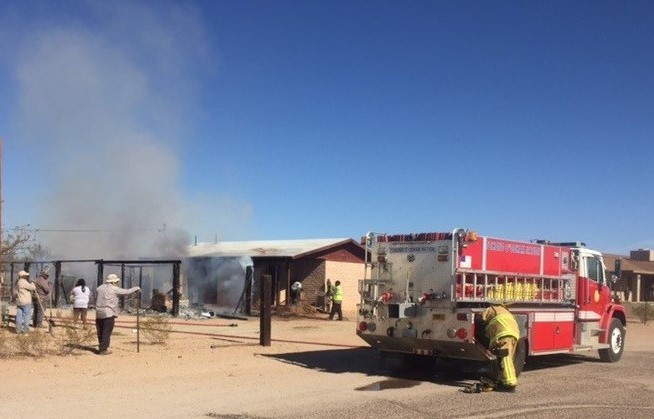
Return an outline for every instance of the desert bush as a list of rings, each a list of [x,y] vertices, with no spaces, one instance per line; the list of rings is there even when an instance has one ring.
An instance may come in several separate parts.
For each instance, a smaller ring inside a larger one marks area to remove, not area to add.
[[[32,330],[28,333],[15,335],[13,342],[15,346],[15,353],[18,355],[23,355],[37,357],[41,357],[47,354],[48,352],[50,340],[50,336],[37,329],[36,330]]]
[[[172,328],[172,327],[169,323],[169,318],[162,316],[154,316],[148,317],[140,321],[140,326],[141,332],[146,340],[154,344],[165,344],[169,338]]]
[[[57,338],[59,354],[64,355],[72,355],[76,350],[83,349],[87,349],[93,342],[95,334],[95,329],[87,326],[86,328],[78,327],[64,327],[62,331],[58,333]]]
[[[4,328],[0,328],[0,358],[5,358],[11,356],[13,352],[12,348],[13,346],[13,339],[15,335],[7,331],[7,329],[3,327]]]

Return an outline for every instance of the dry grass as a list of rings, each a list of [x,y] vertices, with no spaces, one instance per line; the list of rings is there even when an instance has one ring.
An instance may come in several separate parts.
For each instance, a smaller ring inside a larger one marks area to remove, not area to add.
[[[95,329],[91,327],[81,328],[74,327],[72,313],[64,314],[57,310],[57,326],[48,328],[31,328],[29,334],[17,334],[13,331],[13,327],[0,327],[0,358],[7,358],[24,356],[37,358],[49,355],[70,355],[81,349],[89,350],[95,335]],[[46,318],[45,324],[50,320]]]
[[[173,327],[169,323],[169,317],[155,315],[151,317],[147,317],[140,321],[140,331],[145,339],[152,344],[166,344],[170,336]]]
[[[71,324],[71,325],[59,328],[54,335],[58,349],[58,354],[63,355],[72,355],[78,350],[88,350],[91,344],[93,344],[96,333],[94,328],[87,326],[88,327],[75,326]]]
[[[278,306],[273,309],[272,315],[282,318],[291,318],[295,317],[310,318],[322,317],[324,314],[315,307],[311,305],[304,303],[294,304],[296,305],[284,306]]]
[[[42,357],[49,353],[50,336],[38,329],[33,329],[27,334],[23,334],[13,335],[13,339],[9,339],[11,354],[21,356]]]

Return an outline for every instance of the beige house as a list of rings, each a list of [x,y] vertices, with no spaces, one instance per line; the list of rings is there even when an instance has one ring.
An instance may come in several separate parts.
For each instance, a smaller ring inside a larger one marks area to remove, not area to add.
[[[629,256],[605,254],[603,259],[610,274],[616,274],[616,268],[615,263],[618,259],[621,270],[618,281],[614,288],[616,291],[621,292],[626,301],[635,302],[642,302],[648,300],[648,291],[654,287],[654,251],[647,249],[640,249],[631,251]]]
[[[193,258],[251,258],[253,269],[253,282],[251,292],[251,305],[256,310],[260,301],[259,290],[261,275],[270,275],[272,279],[272,297],[273,305],[288,305],[292,303],[291,285],[297,281],[303,284],[299,299],[302,303],[325,309],[327,302],[326,293],[328,281],[333,285],[338,279],[341,283],[344,293],[343,310],[346,315],[353,316],[356,312],[356,306],[359,302],[358,281],[364,277],[364,248],[351,238],[331,239],[282,240],[221,242],[215,243],[199,243],[190,247],[188,257]]]

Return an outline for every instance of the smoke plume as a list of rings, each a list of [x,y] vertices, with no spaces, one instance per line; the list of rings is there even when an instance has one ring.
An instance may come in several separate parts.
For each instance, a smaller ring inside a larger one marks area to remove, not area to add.
[[[30,191],[37,195],[34,225],[41,227],[38,239],[46,244],[57,258],[103,258],[179,255],[190,242],[190,235],[179,228],[191,211],[180,193],[180,147],[185,133],[184,120],[194,109],[196,68],[210,66],[201,22],[192,10],[161,4],[154,8],[127,2],[110,2],[105,5],[84,3],[93,26],[86,25],[86,20],[62,19],[66,24],[43,24],[30,27],[14,52],[13,71],[17,84],[18,107],[15,117],[23,141],[38,146],[32,171],[37,173],[41,181]]]

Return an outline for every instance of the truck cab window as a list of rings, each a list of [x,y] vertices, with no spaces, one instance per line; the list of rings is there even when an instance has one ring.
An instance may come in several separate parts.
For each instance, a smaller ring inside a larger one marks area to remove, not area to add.
[[[601,263],[599,259],[594,257],[587,257],[586,259],[587,277],[592,280],[600,284],[604,283],[604,275]]]

